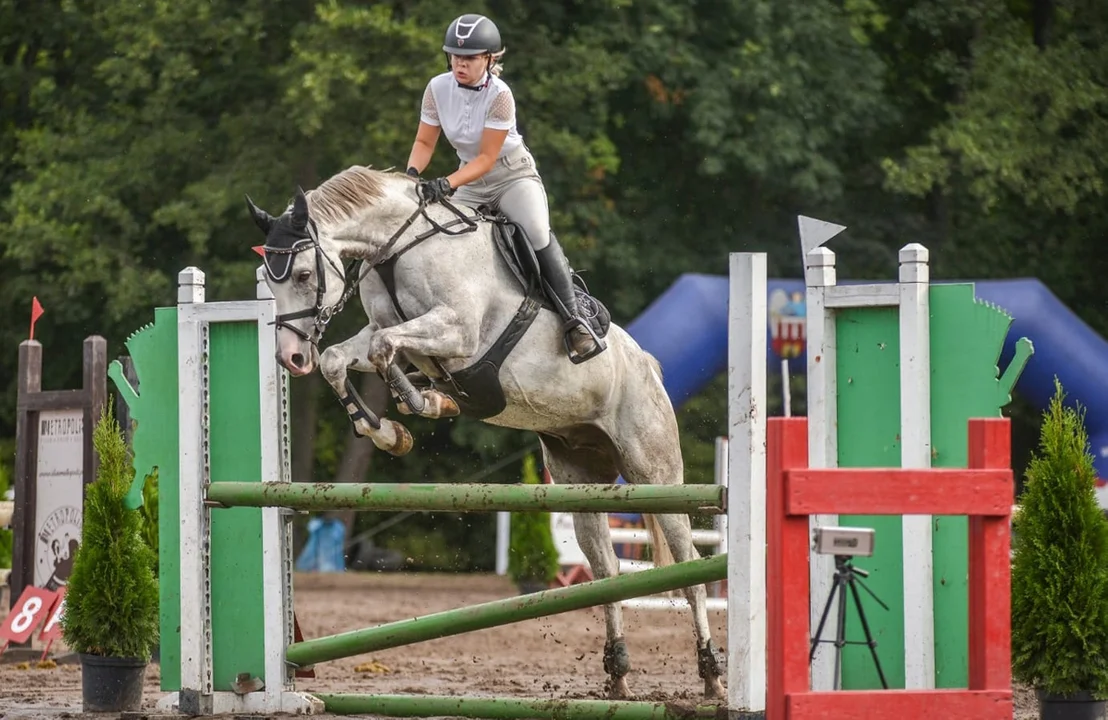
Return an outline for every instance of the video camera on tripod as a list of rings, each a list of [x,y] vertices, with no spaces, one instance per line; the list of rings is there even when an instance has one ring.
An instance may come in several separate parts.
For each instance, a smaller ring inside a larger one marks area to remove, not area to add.
[[[832,642],[835,646],[835,690],[840,688],[841,649],[847,644],[865,644],[869,647],[883,688],[889,689],[876,652],[876,642],[873,638],[857,590],[859,585],[885,609],[889,609],[860,578],[870,576],[867,571],[853,566],[851,556],[872,556],[874,547],[874,530],[870,528],[830,527],[818,527],[813,534],[813,548],[818,554],[835,555],[835,568],[834,584],[827,599],[820,621],[812,638],[809,662],[813,660],[819,642]],[[864,643],[860,641],[846,641],[845,636],[846,612],[846,591],[849,587],[866,639]],[[839,594],[837,611],[838,623],[836,637],[834,641],[820,639],[836,593]]]

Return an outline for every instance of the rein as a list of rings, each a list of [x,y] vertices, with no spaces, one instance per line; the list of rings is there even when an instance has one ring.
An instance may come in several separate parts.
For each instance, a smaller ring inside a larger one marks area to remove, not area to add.
[[[262,247],[266,253],[295,256],[304,251],[314,248],[316,255],[317,289],[315,307],[277,316],[272,324],[279,328],[286,328],[317,348],[327,327],[336,314],[341,312],[364,278],[377,267],[399,256],[428,239],[440,234],[455,236],[477,231],[477,221],[484,219],[480,212],[469,218],[445,198],[438,201],[458,217],[444,225],[439,223],[427,214],[427,201],[420,197],[418,207],[375,254],[371,261],[357,260],[353,263],[351,269],[361,263],[362,269],[353,282],[349,282],[350,272],[339,268],[322,250],[315,221],[309,216],[307,223],[308,237],[295,243],[289,248]],[[344,291],[340,299],[332,305],[324,305],[323,300],[326,293],[326,277],[323,264],[324,258],[344,280]],[[416,236],[412,242],[395,254],[389,254],[403,235],[421,215],[431,224],[431,229]],[[287,322],[307,317],[313,319],[315,330],[310,334]],[[286,273],[283,277],[274,276],[267,265],[267,270],[276,282],[284,282],[291,272],[292,262],[291,258]],[[466,226],[458,231],[449,229],[460,224]]]

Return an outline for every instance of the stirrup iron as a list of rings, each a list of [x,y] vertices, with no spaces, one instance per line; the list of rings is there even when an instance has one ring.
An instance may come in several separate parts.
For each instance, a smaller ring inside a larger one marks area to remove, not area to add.
[[[598,336],[589,323],[578,317],[572,317],[563,324],[563,342],[569,359],[576,364],[580,364],[598,355],[606,349],[606,344],[603,339]],[[582,328],[594,341],[595,347],[592,351],[585,354],[578,353],[573,346],[571,336],[576,327]]]

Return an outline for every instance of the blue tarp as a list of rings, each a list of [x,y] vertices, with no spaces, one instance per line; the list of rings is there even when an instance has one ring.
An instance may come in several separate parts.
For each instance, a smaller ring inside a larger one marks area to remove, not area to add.
[[[976,296],[1007,311],[1014,319],[1001,355],[1000,368],[1006,368],[1018,339],[1025,336],[1034,344],[1034,353],[1016,384],[1016,391],[1036,408],[1045,408],[1054,392],[1053,377],[1057,376],[1067,394],[1067,403],[1077,402],[1086,409],[1086,426],[1099,477],[1108,478],[1108,342],[1093,330],[1036,278],[1024,278],[1007,280],[965,281],[974,283]],[[628,326],[628,332],[663,364],[665,386],[676,407],[681,405],[727,367],[728,277],[686,273]],[[771,305],[780,308],[784,316],[791,314],[803,317],[804,281],[771,279],[767,282]],[[767,361],[775,371],[782,357],[774,350],[774,332],[767,327]],[[803,374],[807,364],[803,350],[790,359],[790,371]]]

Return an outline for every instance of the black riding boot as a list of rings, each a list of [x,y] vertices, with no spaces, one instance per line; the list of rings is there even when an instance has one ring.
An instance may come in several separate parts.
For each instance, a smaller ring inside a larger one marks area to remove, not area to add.
[[[602,339],[596,336],[585,320],[580,317],[575,291],[570,274],[569,264],[555,235],[551,231],[548,245],[536,252],[542,276],[562,306],[559,312],[564,322],[565,342],[570,359],[576,363],[584,362],[606,349],[606,345]]]

